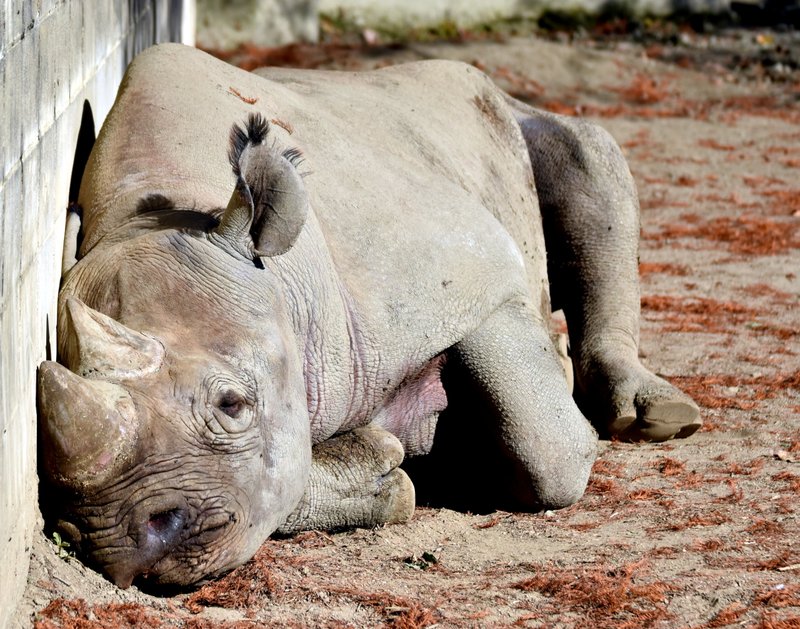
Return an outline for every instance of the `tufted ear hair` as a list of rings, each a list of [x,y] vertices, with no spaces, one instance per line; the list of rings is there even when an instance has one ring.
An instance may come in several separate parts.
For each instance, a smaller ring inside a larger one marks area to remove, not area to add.
[[[251,256],[264,256],[271,257],[285,253],[293,246],[301,231],[308,215],[308,196],[297,167],[302,160],[302,154],[295,148],[280,153],[266,142],[270,124],[259,114],[250,114],[245,127],[233,126],[230,137],[229,160],[237,179],[235,189],[219,225],[214,232],[241,253],[249,252]]]

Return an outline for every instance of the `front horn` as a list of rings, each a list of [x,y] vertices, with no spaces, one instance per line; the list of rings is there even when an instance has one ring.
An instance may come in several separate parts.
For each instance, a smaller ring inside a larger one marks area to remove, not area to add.
[[[76,297],[71,296],[66,299],[67,328],[63,358],[66,365],[77,374],[93,380],[119,381],[145,375],[157,371],[162,364],[164,353],[163,345],[154,338],[131,329],[104,314],[89,307]]]
[[[108,382],[89,380],[78,375],[58,363],[46,361],[40,365],[38,373],[38,408],[40,435],[44,468],[49,478],[55,484],[83,493],[102,486],[132,464],[137,440],[138,421],[132,398],[122,386]]]

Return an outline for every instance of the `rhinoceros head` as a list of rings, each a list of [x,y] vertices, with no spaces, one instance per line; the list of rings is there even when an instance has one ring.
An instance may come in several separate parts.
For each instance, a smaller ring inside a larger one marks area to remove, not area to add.
[[[295,507],[302,495],[310,464],[310,434],[300,352],[276,276],[261,264],[257,254],[284,252],[295,239],[303,218],[291,217],[292,207],[304,214],[306,200],[289,163],[273,165],[273,191],[291,191],[292,199],[266,198],[239,176],[237,189],[221,220],[209,229],[154,229],[89,253],[71,272],[62,290],[59,323],[59,362],[45,362],[40,367],[38,384],[43,510],[89,560],[120,586],[127,587],[140,575],[160,584],[188,584],[227,571],[247,560]],[[284,213],[276,225],[257,213],[259,201]]]

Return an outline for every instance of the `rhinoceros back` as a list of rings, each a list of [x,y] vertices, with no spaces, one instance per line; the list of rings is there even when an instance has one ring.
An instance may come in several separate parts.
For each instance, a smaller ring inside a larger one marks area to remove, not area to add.
[[[365,73],[307,71],[273,68],[247,73],[189,47],[167,44],[143,52],[131,64],[115,104],[104,125],[89,162],[79,197],[85,213],[81,256],[138,212],[146,199],[164,197],[177,207],[209,212],[226,205],[235,182],[225,154],[231,126],[256,110],[272,121],[273,141],[300,148],[306,157],[306,182],[316,217],[345,282],[351,273],[360,276],[355,291],[369,293],[398,278],[429,274],[431,264],[442,267],[437,276],[459,275],[457,267],[480,265],[485,257],[505,257],[500,266],[515,256],[498,232],[498,220],[523,255],[528,287],[535,302],[548,301],[543,239],[529,160],[519,129],[496,87],[477,68],[449,61],[420,62]],[[365,266],[375,268],[374,278],[364,277]]]

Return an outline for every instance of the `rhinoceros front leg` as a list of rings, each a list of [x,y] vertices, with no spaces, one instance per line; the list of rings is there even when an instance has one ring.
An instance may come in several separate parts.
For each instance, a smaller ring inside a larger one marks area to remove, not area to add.
[[[567,320],[575,375],[575,396],[581,409],[602,434],[626,439],[655,441],[689,436],[701,426],[698,407],[689,397],[645,368],[638,359],[640,303],[638,273],[639,209],[635,185],[626,162],[613,138],[598,126],[580,120],[541,112],[509,98],[522,130],[532,162],[541,209],[548,259],[548,268],[554,309],[563,308]]]
[[[466,378],[468,387],[478,392],[490,409],[491,434],[499,440],[504,459],[511,462],[510,477],[496,490],[510,497],[515,506],[534,510],[565,507],[577,501],[583,495],[596,454],[598,436],[580,412],[570,394],[559,357],[543,321],[525,306],[508,303],[496,311],[473,332],[452,348],[451,355]]]
[[[312,454],[312,467],[304,495],[299,505],[278,530],[282,534],[291,534],[304,530],[316,529],[325,530],[347,527],[369,527],[382,524],[403,522],[411,519],[415,504],[415,494],[413,484],[405,472],[397,467],[402,462],[404,454],[403,447],[395,436],[381,428],[370,425],[355,429],[314,446]]]

